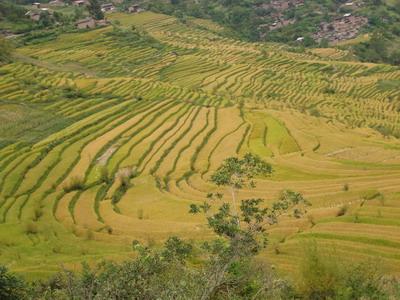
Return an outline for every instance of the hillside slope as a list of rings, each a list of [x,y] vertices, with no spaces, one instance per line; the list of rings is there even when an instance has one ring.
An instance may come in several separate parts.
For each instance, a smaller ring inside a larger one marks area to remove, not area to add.
[[[399,220],[400,143],[394,136],[400,135],[400,69],[386,65],[340,61],[344,54],[336,49],[324,48],[302,53],[289,52],[286,45],[247,43],[222,37],[216,33],[223,29],[208,21],[193,18],[184,24],[170,16],[147,12],[135,15],[114,13],[109,17],[120,25],[61,35],[56,40],[18,48],[15,62],[0,67],[0,221],[0,262],[9,264],[12,269],[31,277],[45,276],[57,269],[60,263],[74,265],[83,260],[95,260],[106,257],[121,259],[131,255],[131,242],[135,239],[157,242],[171,235],[200,239],[210,236],[201,218],[188,215],[189,203],[204,200],[208,192],[218,190],[207,179],[226,157],[252,152],[272,163],[275,171],[271,178],[260,178],[256,190],[240,192],[239,197],[259,196],[272,200],[287,188],[301,192],[313,205],[307,217],[299,219],[286,218],[270,232],[271,245],[265,256],[284,272],[295,271],[304,239],[316,239],[324,248],[336,247],[338,255],[353,260],[379,256],[392,272],[399,272],[400,246]]]

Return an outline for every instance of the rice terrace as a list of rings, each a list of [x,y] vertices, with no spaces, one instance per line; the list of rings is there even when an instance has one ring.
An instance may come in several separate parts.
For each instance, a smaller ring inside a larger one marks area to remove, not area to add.
[[[228,188],[211,183],[210,178],[227,157],[242,157],[249,152],[271,164],[273,171],[269,176],[258,176],[255,188],[244,188],[237,193],[238,199],[265,198],[268,205],[284,190],[299,191],[310,204],[305,215],[297,218],[283,214],[278,224],[268,227],[268,246],[258,255],[285,276],[298,273],[305,241],[315,241],[322,251],[332,251],[337,259],[353,262],[376,258],[389,274],[400,274],[400,69],[393,65],[345,59],[348,53],[337,48],[313,48],[300,52],[285,44],[242,41],[222,35],[223,27],[211,21],[191,17],[185,22],[166,14],[145,11],[139,14],[116,12],[107,16],[110,25],[58,35],[53,39],[15,48],[14,60],[0,67],[0,263],[28,279],[47,278],[59,270],[60,265],[79,270],[82,260],[92,263],[105,259],[122,261],[135,255],[131,248],[133,239],[156,246],[171,236],[178,236],[186,240],[205,240],[213,236],[202,216],[188,214],[190,204],[206,202],[208,193],[231,194]]]

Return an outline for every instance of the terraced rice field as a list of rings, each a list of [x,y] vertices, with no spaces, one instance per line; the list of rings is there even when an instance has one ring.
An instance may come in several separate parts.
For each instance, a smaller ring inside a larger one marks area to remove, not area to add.
[[[57,40],[18,49],[18,60],[0,68],[0,262],[29,277],[45,276],[58,268],[61,263],[76,266],[80,261],[104,258],[123,259],[131,255],[131,242],[135,239],[156,243],[174,234],[193,240],[210,237],[202,218],[188,215],[188,205],[196,201],[203,201],[207,193],[218,189],[209,182],[209,176],[226,157],[252,152],[273,164],[274,172],[270,178],[259,178],[257,189],[240,191],[241,198],[257,196],[273,201],[284,188],[301,192],[312,204],[307,216],[300,219],[286,217],[270,231],[270,247],[263,255],[285,273],[296,271],[305,240],[315,239],[322,247],[335,248],[338,256],[354,260],[377,256],[393,272],[400,272],[400,141],[393,137],[385,137],[375,129],[393,134],[400,134],[400,84],[400,69],[388,66],[339,61],[346,54],[324,48],[313,52],[296,53],[276,44],[253,44],[231,40],[220,35],[223,29],[207,21],[195,20],[182,24],[172,17],[147,12],[137,15],[111,14],[110,19],[119,21],[121,30],[131,31],[132,25],[156,39],[157,43],[131,40],[126,33],[116,33],[111,26],[90,31],[60,35]]]

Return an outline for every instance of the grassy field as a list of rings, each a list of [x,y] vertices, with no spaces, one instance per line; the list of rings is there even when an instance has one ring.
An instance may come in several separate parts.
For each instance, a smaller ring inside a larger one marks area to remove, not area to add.
[[[222,37],[217,33],[224,29],[207,21],[193,20],[184,24],[169,16],[147,12],[136,15],[113,13],[108,17],[119,24],[117,30],[110,26],[94,30],[60,35],[57,40],[19,48],[16,61],[0,68],[0,262],[29,278],[45,277],[57,270],[61,264],[76,268],[84,260],[93,261],[105,258],[121,260],[133,255],[131,243],[136,239],[155,245],[172,234],[193,240],[210,237],[202,218],[188,215],[189,203],[205,200],[207,192],[218,190],[207,179],[226,157],[252,152],[273,164],[274,172],[270,178],[260,178],[256,189],[240,191],[239,198],[258,196],[273,201],[284,188],[301,192],[313,204],[306,217],[298,219],[286,217],[270,231],[270,246],[263,255],[284,274],[295,274],[305,240],[314,239],[324,248],[335,248],[338,256],[354,261],[377,256],[391,272],[400,272],[400,141],[391,136],[400,134],[400,69],[389,66],[339,60],[347,54],[334,49],[318,49],[312,52],[294,53],[277,44],[251,44]],[[132,25],[145,36],[132,35]]]

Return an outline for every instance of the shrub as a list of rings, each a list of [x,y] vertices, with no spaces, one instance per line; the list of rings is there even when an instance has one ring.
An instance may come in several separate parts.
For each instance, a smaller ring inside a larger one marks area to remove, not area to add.
[[[21,279],[13,274],[9,273],[6,267],[0,265],[0,299],[5,300],[12,300],[27,299],[28,293],[28,287],[26,283]]]
[[[85,97],[85,95],[82,91],[74,89],[75,88],[70,87],[66,87],[63,92],[63,93],[66,98],[72,99]]]
[[[393,130],[392,128],[387,126],[388,125],[379,125],[375,127],[375,131],[376,130],[380,133],[385,137],[387,137],[393,135]]]
[[[320,111],[316,108],[311,108],[309,111],[310,115],[316,117],[320,117],[321,115]]]
[[[25,233],[28,234],[32,234],[34,235],[39,233],[39,228],[37,224],[38,223],[32,222],[30,222],[26,224],[25,229]]]
[[[348,209],[348,206],[346,205],[342,205],[339,209],[337,213],[336,214],[337,217],[343,216],[347,213]]]
[[[128,168],[121,170],[118,175],[118,179],[120,183],[119,187],[117,189],[112,197],[112,203],[115,204],[119,202],[130,186],[130,180],[134,175],[133,171],[129,168]]]
[[[343,191],[348,191],[349,190],[349,186],[348,183],[345,183],[343,186]]]
[[[301,273],[300,292],[304,299],[341,299],[345,300],[358,299],[388,299],[390,290],[383,283],[384,277],[383,273],[379,266],[378,262],[369,261],[347,263],[346,261],[335,259],[335,254],[325,250],[320,252],[316,243],[313,242],[306,245],[305,250],[304,260],[301,267]]]
[[[325,87],[322,92],[325,94],[329,94],[331,95],[336,93],[335,89],[330,87]]]
[[[59,254],[62,253],[62,249],[63,249],[61,245],[55,245],[52,249],[53,253]]]
[[[360,223],[360,219],[359,214],[357,211],[353,216],[353,222],[356,223]]]
[[[107,167],[103,166],[100,171],[100,181],[104,183],[109,184],[111,181]]]
[[[273,248],[276,255],[282,254],[281,253],[281,249],[279,244],[274,244]]]
[[[138,219],[142,220],[144,217],[144,212],[142,208],[140,208],[139,210],[138,208],[137,215]]]
[[[308,216],[307,214],[307,218],[311,225],[311,227],[313,227],[317,224],[316,223],[315,219],[313,215],[309,214]]]
[[[92,230],[89,229],[88,228],[85,234],[86,241],[87,240],[93,240],[94,238],[94,234]]]
[[[111,235],[113,232],[113,231],[112,227],[111,227],[107,225],[106,228],[107,233]]]
[[[68,183],[67,182],[63,188],[64,192],[68,193],[69,192],[76,190],[83,190],[84,188],[84,182],[82,178],[78,176],[72,176]]]
[[[368,190],[361,193],[361,198],[364,200],[371,200],[384,198],[383,194],[376,190]]]

